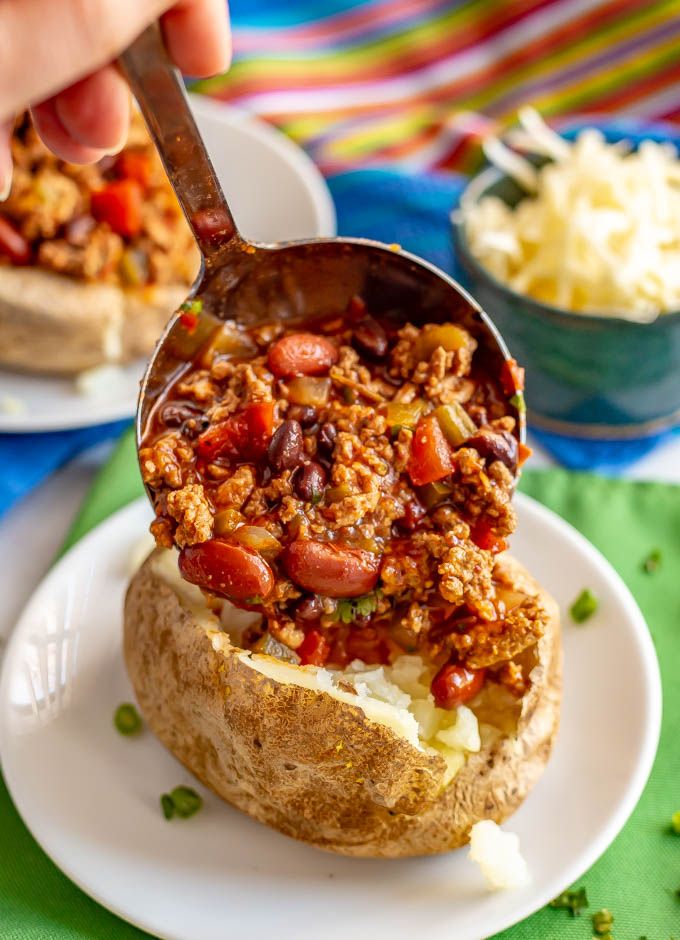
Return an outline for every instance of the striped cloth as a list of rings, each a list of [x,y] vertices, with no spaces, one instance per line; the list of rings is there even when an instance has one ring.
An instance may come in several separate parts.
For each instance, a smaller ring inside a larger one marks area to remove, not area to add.
[[[629,117],[680,121],[680,6],[677,0],[426,0],[233,0],[234,64],[228,75],[197,83],[198,90],[242,106],[276,124],[306,148],[325,173],[390,164],[409,170],[453,169],[468,173],[477,167],[479,135],[512,122],[518,107],[529,102],[552,120],[571,114],[624,114]]]

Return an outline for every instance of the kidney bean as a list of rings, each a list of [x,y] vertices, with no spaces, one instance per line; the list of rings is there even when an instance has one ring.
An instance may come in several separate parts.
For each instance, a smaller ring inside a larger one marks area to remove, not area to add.
[[[319,501],[327,482],[327,474],[325,468],[315,461],[304,465],[295,482],[295,489],[298,496],[305,501],[315,503]]]
[[[295,621],[300,620],[304,622],[315,622],[319,620],[323,612],[323,605],[321,599],[314,594],[305,598],[299,602],[295,610]]]
[[[96,225],[95,219],[89,215],[80,215],[72,219],[65,224],[64,234],[66,241],[71,245],[78,247],[85,247],[89,237]]]
[[[517,439],[508,431],[496,431],[489,429],[483,429],[465,441],[464,446],[473,448],[489,463],[499,460],[515,475],[518,464],[519,451]]]
[[[329,339],[310,333],[295,333],[283,337],[273,344],[268,354],[268,367],[277,378],[289,378],[301,375],[322,375],[338,360],[338,349]]]
[[[327,422],[321,425],[317,438],[317,446],[319,451],[326,456],[332,455],[337,437],[337,429],[332,423]]]
[[[360,352],[377,359],[384,357],[388,348],[387,334],[381,324],[373,316],[367,315],[353,328],[353,343]]]
[[[418,526],[421,520],[426,516],[427,512],[426,508],[415,499],[407,503],[405,507],[404,516],[397,520],[400,527],[409,531],[415,530]]]
[[[485,677],[485,670],[473,670],[457,664],[446,663],[437,673],[432,681],[431,689],[436,705],[441,708],[451,709],[472,699],[482,688]]]
[[[311,592],[334,598],[353,597],[368,593],[375,587],[379,575],[381,560],[377,555],[342,544],[307,540],[297,540],[288,546],[281,557],[285,569],[292,580],[298,585]]]
[[[19,265],[28,263],[31,256],[31,251],[29,243],[12,223],[0,214],[0,253],[6,255],[10,260],[12,264]]]
[[[224,539],[215,538],[198,544],[184,547],[179,554],[179,570],[184,579],[209,591],[238,600],[243,600],[257,596],[266,597],[274,588],[274,576],[271,568],[258,553],[239,544],[234,544]]]
[[[298,421],[289,419],[282,422],[272,436],[268,450],[268,459],[272,467],[279,472],[296,467],[302,462],[304,450],[302,429]]]
[[[293,405],[288,410],[287,414],[288,418],[298,421],[303,429],[311,427],[316,423],[318,415],[316,410],[313,406]]]

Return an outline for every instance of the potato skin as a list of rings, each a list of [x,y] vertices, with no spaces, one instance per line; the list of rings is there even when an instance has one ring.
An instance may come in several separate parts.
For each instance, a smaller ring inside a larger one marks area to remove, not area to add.
[[[126,291],[112,284],[87,283],[62,275],[30,267],[0,267],[0,365],[27,372],[61,375],[71,375],[113,360],[107,354],[107,334],[120,323],[121,357],[113,361],[127,362],[150,353],[170,316],[187,296],[189,289],[183,285],[154,286]]]
[[[322,848],[347,855],[371,857],[398,857],[442,853],[466,843],[471,825],[485,817],[501,822],[517,808],[541,774],[550,753],[559,720],[561,660],[558,612],[552,599],[540,592],[551,613],[551,628],[541,642],[531,688],[523,700],[518,738],[503,736],[470,759],[445,790],[440,790],[445,766],[440,756],[419,752],[389,729],[368,720],[360,708],[337,701],[327,694],[277,682],[249,667],[242,652],[222,641],[224,649],[212,647],[210,626],[199,621],[166,581],[155,573],[151,556],[132,579],[125,602],[124,651],[127,668],[146,722],[168,749],[207,786],[233,805],[283,833]],[[513,558],[503,562],[523,588],[535,593],[540,589]]]

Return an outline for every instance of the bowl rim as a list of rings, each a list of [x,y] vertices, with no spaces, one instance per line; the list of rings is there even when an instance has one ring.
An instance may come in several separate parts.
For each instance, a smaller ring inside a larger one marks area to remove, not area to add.
[[[680,309],[661,313],[654,320],[647,323],[641,323],[623,316],[613,316],[586,311],[576,312],[539,300],[526,293],[520,293],[501,281],[479,262],[470,249],[462,216],[462,205],[466,198],[472,202],[478,202],[490,187],[503,179],[512,179],[509,175],[491,164],[471,177],[459,196],[458,203],[451,212],[451,221],[454,234],[455,247],[461,255],[464,263],[472,267],[473,271],[487,281],[496,289],[519,301],[532,303],[543,312],[557,319],[578,322],[591,321],[626,328],[641,329],[652,327],[660,322],[677,320],[680,316]]]

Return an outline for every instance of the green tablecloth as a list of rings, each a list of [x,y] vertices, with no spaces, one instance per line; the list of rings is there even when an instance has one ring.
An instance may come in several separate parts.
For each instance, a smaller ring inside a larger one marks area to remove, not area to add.
[[[680,900],[674,893],[680,886],[680,838],[669,831],[670,816],[680,805],[680,489],[671,486],[607,480],[594,476],[554,470],[524,474],[522,490],[545,504],[576,526],[605,554],[632,590],[648,621],[660,660],[664,687],[664,716],[661,743],[651,779],[634,814],[611,848],[579,882],[587,887],[591,912],[605,906],[615,912],[615,940],[668,940],[675,935],[680,940]],[[41,851],[20,820],[0,778],[0,940],[64,940],[68,938],[129,938],[146,936],[98,906],[63,876]],[[131,436],[125,437],[95,483],[67,539],[67,548],[96,524],[141,493]],[[500,935],[505,940],[588,940],[592,935],[589,913],[573,920],[566,911],[545,909]],[[655,547],[662,551],[662,566],[653,576],[641,572],[641,559]],[[603,743],[602,773],[606,773],[606,750]],[[455,936],[455,913],[452,909],[452,940]]]

